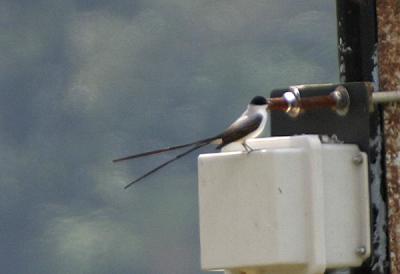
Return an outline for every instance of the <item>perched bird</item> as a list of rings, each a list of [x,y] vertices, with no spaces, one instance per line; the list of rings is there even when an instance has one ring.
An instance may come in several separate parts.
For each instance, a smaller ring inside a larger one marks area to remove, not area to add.
[[[217,144],[217,150],[233,142],[240,142],[248,153],[253,150],[246,142],[247,139],[258,137],[264,130],[267,120],[267,101],[265,97],[259,96],[255,96],[250,102],[242,115],[225,130],[221,133],[215,136],[186,144],[163,148],[129,156],[113,160],[113,163],[136,158],[157,154],[187,147],[191,147],[191,148],[158,166],[133,181],[124,187],[125,189],[137,182],[152,174],[160,169],[184,156],[200,148],[209,144]]]

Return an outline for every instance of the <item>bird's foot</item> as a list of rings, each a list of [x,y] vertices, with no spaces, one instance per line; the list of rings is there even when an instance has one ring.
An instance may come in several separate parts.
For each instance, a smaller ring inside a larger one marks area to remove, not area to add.
[[[251,152],[255,150],[251,147],[245,142],[242,144],[247,154],[251,153]]]

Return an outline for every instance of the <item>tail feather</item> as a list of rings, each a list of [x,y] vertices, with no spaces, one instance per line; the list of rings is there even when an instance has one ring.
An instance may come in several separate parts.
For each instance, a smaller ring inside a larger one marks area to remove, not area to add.
[[[117,163],[115,162],[118,162],[128,160],[152,155],[173,150],[175,150],[191,146],[207,143],[207,144],[219,138],[220,138],[219,134],[218,136],[213,137],[200,140],[191,143],[175,146],[168,147],[150,151],[145,152],[128,156],[116,159],[111,162]]]
[[[126,189],[139,181],[150,175],[154,173],[160,169],[175,161],[184,156],[210,143],[213,139],[211,140],[203,141],[202,143],[198,144],[190,149],[182,153],[167,161],[153,169],[144,174],[130,183],[124,187]]]

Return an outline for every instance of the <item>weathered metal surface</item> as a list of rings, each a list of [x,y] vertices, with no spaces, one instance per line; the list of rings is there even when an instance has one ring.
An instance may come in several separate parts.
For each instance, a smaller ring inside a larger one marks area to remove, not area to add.
[[[400,274],[400,103],[392,103],[384,106],[384,129],[386,157],[386,175],[389,207],[388,211],[389,241],[391,267],[391,274]],[[400,90],[400,0],[378,0],[377,5],[378,31],[378,53],[380,88],[382,90]]]
[[[341,82],[369,81],[374,82],[375,87],[378,87],[377,59],[376,46],[377,42],[376,9],[375,0],[337,0],[338,34],[338,47],[340,78]],[[386,189],[385,179],[383,169],[383,139],[381,125],[381,112],[379,107],[376,107],[374,112],[370,114],[369,123],[370,132],[369,149],[369,164],[371,203],[371,211],[372,244],[373,252],[369,261],[365,262],[362,267],[355,269],[344,271],[339,273],[370,274],[385,274],[389,273],[389,266],[387,248],[387,222]]]

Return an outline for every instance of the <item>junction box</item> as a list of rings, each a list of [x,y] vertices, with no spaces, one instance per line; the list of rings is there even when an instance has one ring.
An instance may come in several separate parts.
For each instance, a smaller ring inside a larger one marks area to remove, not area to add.
[[[222,270],[231,274],[253,273],[272,274],[321,274],[330,269],[359,266],[370,254],[370,222],[367,154],[354,144],[324,143],[318,135],[300,135],[296,136],[263,138],[248,140],[248,145],[255,150],[250,153],[245,152],[239,144],[230,144],[221,153],[201,154],[198,160],[201,260],[201,267],[206,270]]]

